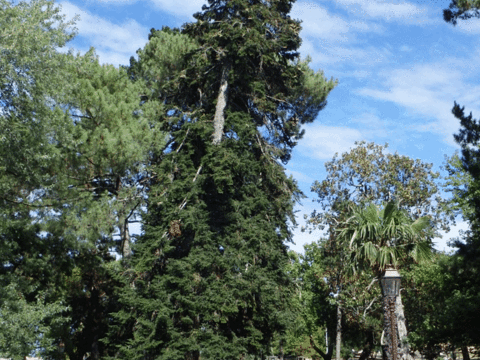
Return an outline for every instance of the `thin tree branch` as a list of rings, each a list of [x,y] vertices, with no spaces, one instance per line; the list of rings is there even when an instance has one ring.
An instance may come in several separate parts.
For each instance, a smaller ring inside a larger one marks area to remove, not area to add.
[[[176,153],[178,154],[184,143],[189,133],[190,129],[191,128],[188,128],[184,138],[182,141],[182,142],[178,148],[177,147]]]
[[[365,320],[367,311],[369,310],[375,301],[376,301],[377,297],[375,297],[370,303],[364,311],[363,315],[363,319]]]

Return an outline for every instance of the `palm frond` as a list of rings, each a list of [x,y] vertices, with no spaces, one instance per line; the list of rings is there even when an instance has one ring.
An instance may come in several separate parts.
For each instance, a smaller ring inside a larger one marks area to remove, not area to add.
[[[428,241],[424,241],[416,243],[413,248],[411,252],[411,255],[414,261],[418,263],[421,262],[426,261],[430,261],[433,257],[432,245],[431,241],[427,240]]]
[[[349,248],[352,249],[352,245],[357,235],[357,230],[355,230],[350,241]]]
[[[376,263],[375,261],[375,265],[379,266],[382,269],[386,269],[384,268],[388,265],[392,265],[397,266],[399,256],[397,247],[383,247],[379,249],[378,248]]]
[[[366,262],[371,264],[372,263],[376,260],[378,253],[378,252],[377,248],[373,242],[369,241],[368,241],[364,243],[363,243],[358,252],[359,252],[362,261],[366,261]]]
[[[419,218],[414,221],[411,226],[415,231],[416,232],[420,233],[422,231],[429,229],[431,226],[431,220],[428,216],[424,216],[424,217]]]
[[[391,201],[387,203],[386,203],[383,208],[381,212],[381,215],[385,222],[386,221],[388,223],[395,218],[398,208],[397,204],[395,202]]]

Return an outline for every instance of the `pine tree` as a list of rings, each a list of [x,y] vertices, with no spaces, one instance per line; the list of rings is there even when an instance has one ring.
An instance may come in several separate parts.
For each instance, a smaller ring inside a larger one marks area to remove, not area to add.
[[[288,259],[286,242],[291,241],[290,220],[294,225],[293,205],[301,194],[293,179],[287,177],[280,162],[287,162],[292,149],[302,134],[301,125],[313,121],[326,103],[326,97],[336,83],[309,69],[307,61],[298,60],[300,22],[289,18],[292,0],[258,1],[247,0],[225,1],[210,0],[200,13],[195,14],[196,22],[184,25],[182,30],[152,30],[149,43],[139,53],[139,62],[131,61],[131,77],[146,77],[151,90],[144,101],[161,101],[167,105],[166,117],[162,121],[163,129],[170,132],[170,140],[154,171],[157,175],[156,183],[150,187],[145,232],[135,245],[133,259],[134,273],[128,272],[132,285],[123,292],[126,309],[115,316],[134,333],[129,340],[122,340],[117,356],[133,358],[184,359],[208,359],[237,358],[266,351],[274,332],[283,330],[282,312],[288,305],[291,286],[285,270]],[[185,50],[185,56],[176,63],[163,67],[171,43]],[[114,328],[113,337],[125,336],[125,325]]]
[[[82,359],[88,352],[93,359],[100,358],[107,349],[100,340],[108,329],[109,313],[119,309],[113,289],[118,285],[110,274],[116,270],[115,258],[109,253],[114,247],[124,258],[131,255],[128,224],[132,221],[139,221],[146,196],[146,189],[153,175],[147,170],[151,159],[164,146],[165,136],[151,120],[162,108],[161,104],[155,103],[144,104],[140,110],[140,96],[145,90],[145,83],[143,79],[132,81],[124,68],[117,69],[111,65],[100,65],[93,49],[82,56],[73,56],[68,69],[75,83],[65,100],[65,132],[56,134],[56,143],[63,158],[62,167],[44,200],[56,205],[55,215],[47,223],[46,230],[61,238],[72,238],[77,245],[74,257],[75,268],[67,279],[67,298],[70,309],[71,323],[62,335],[65,351],[71,359]]]
[[[125,256],[129,254],[128,223],[139,215],[145,200],[145,189],[152,176],[147,170],[151,157],[164,148],[165,136],[151,120],[163,108],[160,103],[150,103],[140,107],[140,96],[145,90],[144,80],[132,81],[125,70],[100,65],[93,49],[83,56],[57,52],[75,35],[69,28],[74,22],[66,22],[53,1],[37,0],[16,4],[0,0],[0,11],[0,281],[1,287],[18,293],[18,304],[14,304],[11,294],[2,293],[0,304],[3,322],[0,328],[0,346],[4,356],[23,357],[36,348],[46,355],[81,359],[88,351],[94,359],[103,353],[103,344],[99,342],[108,324],[107,314],[117,310],[109,268],[115,267],[110,251],[115,247]],[[60,343],[66,351],[60,356]],[[26,331],[18,331],[20,325]]]
[[[479,194],[480,184],[480,162],[479,137],[480,121],[474,118],[472,113],[466,115],[465,108],[455,103],[452,112],[459,121],[461,126],[459,133],[454,135],[454,139],[461,147],[461,157],[450,159],[447,169],[450,174],[447,190],[452,192],[453,196],[450,200],[450,205],[456,210],[460,210],[463,217],[469,225],[469,230],[465,231],[453,245],[458,249],[452,259],[449,270],[454,280],[451,293],[455,294],[454,301],[462,303],[462,308],[450,308],[448,316],[452,319],[451,328],[453,333],[448,334],[450,341],[458,346],[468,346],[478,344],[479,318],[477,309],[478,305],[480,284],[479,280],[480,264],[480,198]],[[465,329],[460,337],[454,330],[460,327]]]

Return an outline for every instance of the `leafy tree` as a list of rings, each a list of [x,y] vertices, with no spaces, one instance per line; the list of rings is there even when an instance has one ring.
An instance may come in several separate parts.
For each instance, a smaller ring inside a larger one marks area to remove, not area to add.
[[[324,359],[328,360],[332,358],[337,330],[337,309],[339,306],[335,300],[334,295],[338,294],[341,284],[335,276],[328,276],[327,273],[330,269],[329,264],[322,260],[332,259],[325,257],[325,248],[319,244],[314,243],[309,245],[305,245],[305,252],[302,263],[303,294],[306,304],[303,312],[310,338],[310,343],[315,352]],[[321,328],[326,333],[324,337],[328,339],[324,348],[322,338],[318,339],[318,329]],[[327,276],[329,281],[324,281]]]
[[[342,239],[338,238],[339,233],[337,230],[340,223],[351,217],[355,208],[363,208],[370,204],[380,205],[394,200],[402,210],[407,212],[409,217],[415,219],[425,216],[430,216],[435,229],[446,229],[450,218],[446,215],[441,198],[437,195],[438,189],[436,180],[440,175],[431,171],[432,165],[397,154],[385,153],[386,146],[379,145],[372,143],[360,142],[349,152],[345,153],[340,156],[336,155],[332,161],[325,164],[327,175],[326,179],[320,182],[316,181],[312,186],[312,191],[316,193],[319,199],[313,200],[320,204],[321,211],[314,211],[308,220],[309,227],[327,228],[329,235],[329,241],[337,242],[335,248],[349,247]],[[400,321],[399,325],[402,329],[401,335],[406,337],[406,330],[404,322]],[[346,271],[345,267],[339,263],[338,271]],[[341,286],[346,287],[349,281],[345,281]],[[369,334],[365,339],[373,339]],[[367,304],[374,300],[370,299]]]
[[[61,109],[51,105],[62,97],[69,87],[66,74],[67,58],[55,50],[64,46],[75,35],[70,29],[74,22],[65,22],[52,1],[36,0],[15,4],[2,0],[0,4],[0,212],[0,285],[2,292],[0,299],[0,315],[2,319],[0,342],[3,356],[22,358],[36,349],[42,348],[46,353],[57,349],[56,329],[64,325],[68,318],[63,316],[68,308],[60,290],[53,285],[61,283],[64,274],[72,263],[65,254],[72,244],[59,242],[43,232],[40,214],[41,206],[32,200],[39,197],[41,192],[51,184],[55,176],[52,172],[59,154],[55,143],[52,139],[56,130],[60,128],[59,121],[63,113]]]
[[[39,235],[39,226],[29,226],[29,221],[13,221],[9,223],[2,218],[2,231],[0,237],[0,282],[1,286],[0,295],[0,356],[19,359],[41,349],[43,354],[57,352],[59,343],[57,335],[59,330],[69,324],[68,305],[62,294],[62,289],[58,289],[54,284],[60,284],[71,265],[70,261],[63,256],[63,247],[52,238]]]
[[[352,260],[356,267],[360,269],[368,265],[373,271],[376,279],[380,280],[384,269],[389,265],[397,266],[401,263],[406,263],[410,258],[417,262],[431,257],[432,244],[430,231],[431,227],[430,219],[426,216],[413,221],[405,210],[399,208],[395,202],[389,202],[380,209],[374,204],[355,209],[352,216],[345,221],[341,222],[339,226],[339,236],[347,243],[352,255]],[[404,319],[401,297],[397,295],[396,316],[400,319]],[[386,317],[389,313],[390,299],[384,297],[384,311]],[[386,336],[390,336],[390,329],[386,321],[384,331]],[[405,334],[400,333],[400,339],[404,342]],[[403,354],[408,356],[408,352]]]
[[[411,284],[404,289],[405,310],[408,315],[410,332],[409,341],[413,349],[420,351],[428,359],[437,359],[445,344],[461,347],[463,343],[466,327],[454,328],[455,324],[460,323],[456,319],[461,311],[460,308],[464,308],[465,303],[459,299],[459,294],[455,289],[455,280],[451,268],[454,262],[454,257],[438,252],[431,261],[420,263],[403,272],[402,281]]]
[[[317,355],[310,343],[310,333],[308,330],[308,325],[309,321],[306,316],[309,313],[305,311],[307,304],[306,289],[304,281],[304,270],[303,261],[301,261],[302,255],[290,249],[289,254],[290,261],[287,267],[287,272],[294,286],[289,308],[283,315],[286,319],[285,321],[289,324],[285,332],[279,332],[273,337],[271,354],[279,356],[281,358],[285,356],[289,357],[296,356],[303,356],[311,358]],[[315,338],[322,339],[326,338],[324,330],[319,328],[315,330]]]
[[[63,219],[67,224],[67,229],[76,228],[75,235],[91,239],[96,239],[112,234],[115,228],[120,238],[117,251],[124,256],[129,256],[130,250],[128,224],[138,219],[145,204],[146,189],[153,175],[149,171],[149,166],[153,156],[162,151],[166,138],[165,133],[159,130],[155,118],[162,109],[161,104],[147,103],[140,108],[141,94],[146,91],[146,83],[142,80],[131,81],[125,69],[117,69],[111,65],[100,65],[93,49],[83,56],[77,56],[69,70],[77,80],[68,99],[68,110],[66,114],[68,127],[64,133],[57,136],[58,146],[64,156],[64,168],[52,192],[52,201],[70,203],[70,208],[61,212]]]
[[[431,170],[433,164],[424,163],[402,155],[385,152],[389,144],[379,145],[362,141],[355,143],[356,147],[340,156],[336,154],[332,161],[324,163],[327,173],[326,179],[320,182],[316,180],[310,189],[319,196],[314,201],[320,204],[321,211],[314,211],[308,220],[308,224],[322,228],[328,226],[335,227],[339,217],[353,204],[364,206],[370,203],[379,205],[385,202],[396,201],[401,208],[409,212],[410,216],[415,219],[423,216],[430,215],[436,229],[448,230],[448,223],[453,217],[446,218],[445,209],[440,206],[444,203],[438,193],[437,180],[440,174]]]
[[[23,296],[25,289],[19,287],[15,282],[11,282],[10,284],[0,290],[2,296],[0,332],[0,356],[15,359],[24,359],[20,354],[27,354],[38,353],[38,348],[43,348],[43,352],[50,352],[56,350],[56,346],[53,339],[49,336],[50,332],[50,322],[57,322],[59,325],[69,320],[62,315],[66,309],[61,303],[45,304],[44,299],[45,294],[39,294],[35,302],[27,301]]]
[[[369,272],[356,272],[344,271],[349,265],[347,248],[341,246],[341,242],[330,239],[321,239],[317,242],[305,245],[305,253],[300,264],[301,270],[301,306],[304,325],[300,336],[298,332],[296,338],[300,341],[304,338],[310,339],[310,346],[302,346],[309,351],[299,355],[328,359],[332,359],[334,348],[343,356],[350,356],[349,350],[343,350],[337,346],[338,337],[345,344],[344,349],[363,347],[362,359],[368,358],[375,349],[375,345],[380,339],[381,326],[377,316],[382,312],[378,300],[379,289],[373,286],[372,277]],[[337,316],[341,308],[341,317]]]
[[[2,157],[0,168],[0,225],[2,237],[0,279],[3,288],[15,288],[25,305],[10,306],[5,296],[1,315],[6,319],[19,319],[21,310],[32,314],[30,326],[23,326],[30,330],[17,337],[10,336],[11,328],[5,325],[1,330],[12,356],[24,356],[39,345],[45,355],[60,356],[60,343],[70,359],[81,358],[88,352],[97,359],[104,350],[100,338],[106,331],[109,312],[118,310],[113,292],[115,283],[107,271],[114,259],[109,252],[115,249],[126,257],[130,254],[129,222],[138,220],[146,198],[146,188],[154,175],[148,171],[149,162],[163,150],[166,136],[153,121],[163,109],[160,103],[147,103],[140,107],[142,93],[147,90],[144,79],[132,81],[126,70],[100,65],[93,49],[83,56],[56,52],[75,34],[68,29],[74,22],[65,22],[54,2],[41,0],[14,4],[1,0],[0,23],[0,150]]]
[[[166,29],[151,32],[149,43],[139,53],[139,61],[131,64],[132,77],[145,77],[153,85],[147,101],[164,101],[167,109],[162,125],[171,137],[155,171],[158,177],[149,190],[147,222],[144,235],[137,241],[132,259],[136,272],[130,275],[134,285],[122,293],[127,308],[116,316],[121,323],[131,326],[133,337],[118,346],[118,356],[134,358],[184,359],[236,358],[249,354],[261,355],[271,342],[273,335],[285,329],[283,313],[287,307],[292,288],[286,269],[288,258],[286,242],[292,238],[287,220],[294,222],[293,205],[300,192],[292,179],[287,178],[279,161],[288,161],[291,150],[301,136],[300,125],[313,121],[325,104],[325,98],[336,83],[325,79],[322,73],[309,70],[307,62],[298,60],[300,24],[288,17],[293,1],[211,1],[196,15],[197,22],[185,25],[181,31]],[[166,71],[166,78],[153,77],[162,73],[153,54],[163,54],[169,41],[175,41],[187,51],[182,68]],[[166,86],[156,86],[157,82],[168,81]],[[187,44],[197,44],[192,51]]]
[[[445,9],[443,12],[444,20],[456,26],[458,19],[464,20],[469,19],[473,17],[480,17],[480,1],[476,0],[451,0],[451,2],[448,9]]]

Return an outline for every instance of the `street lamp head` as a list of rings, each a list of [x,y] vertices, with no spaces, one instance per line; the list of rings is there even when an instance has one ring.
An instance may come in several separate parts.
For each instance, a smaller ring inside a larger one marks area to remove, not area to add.
[[[380,280],[381,284],[382,294],[384,297],[388,296],[394,297],[399,295],[401,279],[401,277],[397,270],[391,265],[387,265],[384,275]]]

